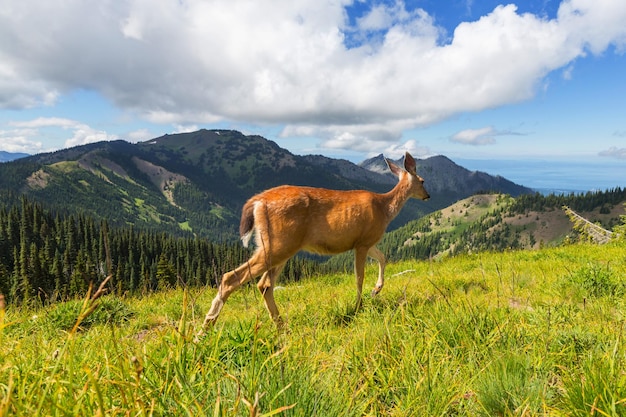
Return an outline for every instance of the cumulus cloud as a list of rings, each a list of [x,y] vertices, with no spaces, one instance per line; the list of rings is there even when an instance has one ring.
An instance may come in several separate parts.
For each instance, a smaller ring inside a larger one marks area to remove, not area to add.
[[[65,140],[65,147],[71,147],[95,142],[119,139],[117,135],[108,134],[107,132],[95,129],[85,124],[70,119],[51,117],[41,117],[34,120],[10,122],[9,125],[18,129],[2,132],[3,147],[9,150],[16,147],[22,147],[22,152],[33,153],[37,153],[47,151],[50,149],[44,149],[40,141],[33,140],[33,138],[44,136],[42,133],[43,130],[49,131],[55,129],[60,129],[64,131],[71,131],[71,136]]]
[[[626,2],[611,0],[563,0],[555,19],[518,12],[515,5],[500,6],[476,21],[461,23],[449,37],[423,9],[410,10],[399,0],[389,6],[375,5],[351,26],[344,8],[353,0],[318,1],[230,0],[201,1],[103,0],[95,4],[83,1],[43,2],[36,0],[7,0],[0,12],[0,108],[21,108],[50,104],[65,92],[77,89],[96,90],[117,106],[156,122],[187,125],[225,120],[264,124],[287,124],[286,132],[312,129],[325,133],[326,146],[388,147],[399,137],[398,126],[409,128],[431,124],[461,112],[477,111],[532,98],[547,74],[560,68],[571,75],[571,64],[582,55],[603,53],[611,44],[620,52],[626,47]],[[73,144],[107,136],[104,132],[83,132],[69,141]]]
[[[109,141],[119,139],[118,135],[111,135],[104,131],[94,129],[87,125],[83,124],[78,124],[72,127],[73,133],[72,137],[65,141],[65,147],[70,147],[103,141]]]
[[[599,156],[612,158],[621,159],[626,159],[626,148],[610,147],[609,149],[599,152]]]
[[[315,137],[321,139],[320,148],[331,149],[348,149],[369,154],[377,154],[384,150],[397,145],[402,136],[403,131],[412,125],[403,121],[390,121],[386,123],[367,123],[347,125],[336,125],[331,123],[324,125],[310,125],[312,124],[288,125],[278,134],[282,138],[309,137]]]
[[[0,141],[2,144],[2,150],[10,152],[16,152],[32,154],[38,153],[43,151],[43,146],[42,141],[34,140],[35,132],[30,129],[11,129],[9,130],[0,130]]]

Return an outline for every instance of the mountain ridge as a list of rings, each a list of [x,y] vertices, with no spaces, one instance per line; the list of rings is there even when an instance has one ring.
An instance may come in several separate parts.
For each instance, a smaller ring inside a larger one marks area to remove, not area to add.
[[[505,193],[514,196],[526,193],[531,189],[518,185],[499,175],[493,176],[481,171],[472,171],[460,166],[444,155],[436,155],[426,159],[421,159],[417,161],[417,172],[422,176],[427,176],[428,173],[436,169],[440,172],[435,181],[431,178],[427,183],[430,191],[435,193],[442,192],[459,187],[467,189],[471,193],[490,191],[497,189],[501,190]],[[384,175],[388,172],[384,156],[380,154],[377,156],[366,160],[360,163],[359,166]],[[402,166],[404,157],[394,161]]]
[[[44,154],[34,155],[0,165],[0,193],[14,196],[23,194],[56,210],[86,213],[118,225],[132,224],[140,227],[180,234],[192,234],[217,240],[235,240],[240,208],[249,197],[265,189],[284,184],[301,185],[339,189],[366,189],[376,192],[388,192],[397,181],[391,174],[375,172],[347,161],[316,155],[298,156],[259,135],[245,135],[236,130],[202,130],[194,132],[165,135],[135,144],[120,140],[88,144]],[[442,156],[417,161],[419,174],[426,179],[425,185],[432,197],[429,202],[410,201],[392,225],[392,229],[482,190],[498,191],[514,195],[530,193],[530,189],[513,183],[503,178],[469,171]]]
[[[25,153],[14,152],[0,151],[0,163],[7,162],[18,159],[30,156],[29,154]]]

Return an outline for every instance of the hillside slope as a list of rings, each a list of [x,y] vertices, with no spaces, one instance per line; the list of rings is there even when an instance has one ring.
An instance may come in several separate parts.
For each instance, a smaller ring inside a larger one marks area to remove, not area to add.
[[[544,246],[556,246],[566,241],[576,241],[579,237],[572,224],[562,207],[567,204],[588,220],[610,229],[621,222],[620,216],[625,216],[626,190],[616,189],[584,195],[556,196],[528,195],[513,198],[509,195],[497,194],[478,194],[459,201],[446,208],[437,211],[419,220],[410,223],[390,233],[384,237],[382,244],[395,259],[419,258],[494,250],[498,251],[512,249],[538,249]]]

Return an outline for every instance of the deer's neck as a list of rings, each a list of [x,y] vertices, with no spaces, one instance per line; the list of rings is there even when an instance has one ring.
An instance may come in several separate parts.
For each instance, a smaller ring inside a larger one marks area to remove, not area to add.
[[[385,194],[384,194],[387,205],[387,214],[389,222],[395,218],[398,214],[406,202],[410,197],[410,193],[411,185],[407,178],[403,176],[392,190]]]

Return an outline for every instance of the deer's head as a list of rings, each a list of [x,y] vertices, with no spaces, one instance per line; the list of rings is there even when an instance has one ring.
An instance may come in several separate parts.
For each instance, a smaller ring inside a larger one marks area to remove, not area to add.
[[[419,176],[416,172],[416,163],[414,158],[406,151],[404,161],[404,170],[390,160],[386,158],[385,159],[392,173],[398,177],[401,182],[406,175],[407,180],[410,185],[410,189],[409,196],[423,200],[427,200],[431,197],[424,187],[424,179]]]

